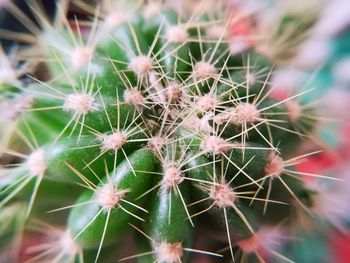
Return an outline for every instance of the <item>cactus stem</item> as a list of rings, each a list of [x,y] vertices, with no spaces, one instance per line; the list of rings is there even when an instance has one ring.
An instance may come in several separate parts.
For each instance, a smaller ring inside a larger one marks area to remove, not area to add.
[[[167,160],[163,157],[163,171],[163,177],[160,184],[161,189],[165,189],[167,191],[175,191],[180,197],[183,207],[193,228],[194,226],[185,201],[182,194],[179,186],[186,178],[182,169],[183,166],[190,161],[185,159],[186,149],[183,153],[178,159],[180,160],[175,160],[175,152],[172,152],[173,155],[171,160]],[[171,150],[175,150],[174,145],[171,145]],[[190,158],[196,158],[195,157]],[[156,188],[151,188],[154,189]],[[170,216],[169,219],[170,221]]]
[[[268,202],[273,181],[273,179],[278,179],[285,188],[291,195],[300,206],[308,213],[312,216],[312,213],[293,191],[291,188],[285,181],[281,176],[281,174],[285,174],[297,180],[301,179],[297,177],[296,177],[293,171],[286,170],[285,167],[285,161],[279,156],[274,152],[272,152],[269,156],[269,161],[265,169],[266,176],[258,180],[263,182],[268,178],[269,178],[268,185],[268,190],[266,198],[266,201],[264,209],[264,214],[266,211]],[[254,199],[260,191],[262,189],[258,189],[258,190],[255,194],[252,200],[253,201]],[[296,172],[297,175],[300,175],[299,172]],[[310,174],[310,175],[317,176],[317,175]]]
[[[138,248],[151,246],[153,250],[122,259],[120,261],[148,255],[144,262],[177,263],[192,261],[186,254],[193,253],[222,257],[218,254],[190,248],[191,242],[202,242],[202,235],[192,227],[210,224],[215,236],[225,243],[228,256],[222,261],[233,261],[242,255],[241,261],[256,259],[263,262],[262,251],[286,261],[290,261],[270,248],[261,226],[276,222],[297,204],[312,215],[308,209],[323,200],[312,200],[314,192],[303,182],[304,176],[328,179],[334,178],[299,171],[292,168],[312,153],[285,160],[281,157],[291,155],[303,142],[297,135],[316,140],[312,133],[321,117],[313,116],[313,108],[299,103],[299,98],[312,89],[278,100],[272,97],[275,82],[273,78],[274,64],[280,67],[290,59],[291,50],[281,53],[283,45],[293,50],[299,41],[290,41],[290,32],[281,38],[277,37],[294,18],[284,13],[275,33],[261,39],[260,11],[247,7],[246,15],[237,4],[231,6],[216,0],[204,0],[199,4],[184,3],[182,13],[175,9],[181,4],[171,0],[119,1],[105,0],[100,3],[86,3],[82,0],[58,0],[55,15],[45,15],[39,3],[27,4],[18,6],[6,0],[0,0],[0,5],[20,21],[28,33],[0,31],[1,36],[32,45],[21,47],[16,56],[6,55],[0,44],[0,93],[4,95],[0,105],[0,136],[0,145],[5,168],[0,173],[0,208],[25,201],[16,211],[24,223],[30,212],[37,197],[41,199],[33,210],[37,216],[46,218],[44,212],[55,212],[70,209],[65,230],[37,227],[41,234],[48,234],[48,239],[33,249],[32,261],[83,262],[83,251],[87,250],[87,256],[95,253],[91,261],[98,262],[101,254],[113,252],[107,246],[115,244],[122,235],[128,222],[137,221],[140,228],[130,225],[148,239],[149,244],[139,243]],[[72,204],[71,200],[75,196],[66,196],[66,183],[73,188],[79,186],[84,188],[78,200]],[[265,215],[268,203],[292,205],[277,214]],[[43,70],[34,71],[34,67],[42,62]],[[278,60],[272,60],[260,54],[264,48],[267,56]],[[53,220],[67,219],[65,213]],[[259,201],[264,205],[246,206]],[[5,209],[0,218],[8,219]],[[58,204],[52,211],[51,200]],[[71,21],[72,12],[78,15]],[[152,196],[138,200],[152,192]],[[140,229],[148,229],[149,236]],[[195,222],[193,217],[203,215]],[[251,60],[261,60],[251,64]]]
[[[157,242],[139,228],[133,224],[129,223],[129,225],[135,229],[136,231],[140,233],[150,241],[151,241],[154,246],[154,251],[149,251],[134,255],[124,258],[117,260],[120,262],[140,257],[152,254],[155,254],[156,260],[155,262],[162,263],[182,263],[181,259],[184,253],[184,252],[197,253],[217,257],[223,257],[221,254],[190,248],[183,247],[182,242],[169,243],[164,241],[160,242]]]

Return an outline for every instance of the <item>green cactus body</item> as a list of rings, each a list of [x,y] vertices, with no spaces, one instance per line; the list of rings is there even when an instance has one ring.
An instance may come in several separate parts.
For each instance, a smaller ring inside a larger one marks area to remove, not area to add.
[[[155,169],[156,165],[155,159],[150,151],[142,150],[142,149],[135,152],[129,157],[129,161],[124,160],[108,178],[106,182],[100,183],[95,191],[87,190],[79,197],[77,204],[88,203],[87,205],[79,206],[73,209],[70,214],[68,221],[68,225],[71,231],[75,235],[79,235],[77,241],[82,247],[89,248],[98,246],[101,241],[104,225],[108,227],[107,233],[103,241],[107,244],[119,238],[127,230],[126,224],[137,210],[135,206],[129,205],[149,187],[152,180],[152,175],[146,172],[151,172]],[[130,166],[134,169],[130,171]],[[136,205],[141,205],[139,201]]]
[[[160,262],[167,262],[167,258],[171,258],[173,260],[182,257],[184,253],[183,248],[191,245],[192,241],[193,230],[185,212],[181,198],[183,198],[187,198],[188,186],[186,182],[179,186],[181,192],[183,193],[181,197],[179,193],[165,188],[161,188],[155,201],[153,210],[151,212],[150,221],[148,222],[150,230],[149,231],[153,241],[152,241],[155,253],[155,258]],[[173,253],[168,253],[168,250],[173,251]],[[174,253],[176,256],[172,257]]]
[[[96,251],[95,263],[102,252],[113,253],[114,246],[134,229],[141,233],[134,236],[139,244],[135,255],[125,259],[138,257],[139,262],[179,263],[191,262],[191,252],[223,257],[215,252],[203,251],[196,247],[197,229],[207,229],[204,236],[221,244],[231,252],[222,261],[234,260],[236,247],[240,241],[253,238],[264,224],[275,223],[289,214],[284,205],[295,205],[294,199],[306,209],[312,205],[308,190],[293,169],[295,151],[315,128],[317,123],[307,118],[314,113],[295,102],[300,94],[282,101],[270,98],[272,65],[277,62],[255,51],[249,50],[239,54],[231,54],[228,33],[229,22],[222,28],[223,32],[211,32],[212,26],[224,24],[216,15],[196,13],[190,18],[157,2],[150,1],[147,6],[128,12],[112,15],[117,7],[103,0],[101,20],[96,14],[96,21],[87,28],[92,32],[82,34],[78,20],[75,31],[67,25],[62,28],[47,27],[54,31],[41,34],[38,46],[49,70],[50,81],[33,80],[25,87],[11,89],[1,84],[1,91],[6,90],[5,99],[28,94],[30,102],[17,108],[13,117],[16,127],[13,132],[1,128],[1,133],[7,136],[7,145],[1,145],[3,157],[14,156],[22,159],[16,167],[4,168],[0,174],[0,206],[6,206],[17,201],[29,201],[28,215],[45,221],[45,209],[53,210],[66,226],[55,245],[60,251],[56,262],[77,262],[78,258]],[[77,3],[89,11],[89,4]]]

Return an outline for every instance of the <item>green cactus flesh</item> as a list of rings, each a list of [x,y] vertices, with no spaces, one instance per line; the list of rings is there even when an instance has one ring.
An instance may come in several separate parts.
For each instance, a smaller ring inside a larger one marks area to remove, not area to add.
[[[16,202],[27,201],[27,216],[46,220],[48,210],[62,216],[66,226],[60,237],[62,242],[55,245],[59,255],[56,262],[75,262],[94,251],[95,258],[84,257],[85,262],[96,261],[117,250],[116,244],[131,232],[136,232],[139,262],[158,262],[162,263],[189,262],[192,253],[202,253],[216,257],[223,262],[233,259],[241,241],[254,238],[263,224],[277,224],[290,214],[291,205],[308,209],[311,192],[305,187],[291,167],[294,162],[287,159],[313,130],[317,122],[304,120],[303,113],[312,114],[297,103],[298,94],[282,101],[270,98],[270,70],[274,62],[253,51],[244,53],[239,58],[230,54],[230,48],[224,36],[212,40],[206,35],[212,22],[207,16],[197,16],[194,21],[183,18],[174,11],[167,9],[149,19],[143,18],[140,11],[135,11],[129,19],[111,27],[103,20],[91,26],[92,39],[66,28],[43,34],[42,52],[52,78],[49,82],[34,79],[25,89],[8,89],[10,104],[21,103],[13,111],[15,129],[11,135],[11,141],[4,151],[4,155],[12,155],[22,159],[16,167],[2,169],[0,206],[4,208]],[[223,254],[200,250],[195,247],[198,232],[204,230],[206,238],[227,248]],[[289,103],[293,104],[299,111],[290,112]],[[60,47],[60,42],[71,49],[70,53]],[[247,79],[254,72],[261,72],[256,77]]]

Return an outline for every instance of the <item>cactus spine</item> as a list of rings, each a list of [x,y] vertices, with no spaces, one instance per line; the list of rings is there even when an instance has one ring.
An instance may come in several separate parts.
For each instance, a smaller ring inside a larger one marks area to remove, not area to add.
[[[64,230],[58,231],[46,225],[51,236],[49,245],[37,247],[35,260],[40,261],[54,258],[54,262],[92,262],[113,255],[117,243],[129,233],[136,232],[135,238],[141,247],[135,256],[131,255],[121,260],[136,258],[142,262],[155,262],[163,263],[188,262],[192,254],[200,253],[219,258],[224,262],[240,258],[240,252],[261,259],[258,248],[263,245],[259,233],[261,227],[282,221],[294,208],[308,211],[312,203],[312,192],[305,187],[293,167],[303,156],[290,158],[297,146],[311,134],[317,123],[308,117],[313,114],[309,107],[299,104],[298,99],[303,93],[280,100],[270,98],[271,89],[270,80],[274,61],[251,49],[235,55],[228,44],[227,32],[230,22],[223,22],[207,13],[196,13],[190,19],[157,2],[150,2],[145,7],[124,10],[112,5],[102,9],[88,25],[88,32],[83,32],[83,23],[76,20],[74,30],[59,9],[57,16],[62,26],[52,25],[37,12],[44,31],[36,35],[35,55],[46,63],[51,79],[47,82],[33,75],[29,84],[24,87],[13,77],[0,85],[5,107],[15,128],[8,131],[2,145],[4,156],[16,156],[16,166],[2,169],[0,206],[4,208],[20,202],[26,202],[27,218],[38,218],[51,224],[65,223]],[[209,242],[219,242],[224,249],[219,252],[196,247],[197,235]],[[46,215],[48,209],[57,216],[52,219]],[[282,258],[276,251],[272,255]]]

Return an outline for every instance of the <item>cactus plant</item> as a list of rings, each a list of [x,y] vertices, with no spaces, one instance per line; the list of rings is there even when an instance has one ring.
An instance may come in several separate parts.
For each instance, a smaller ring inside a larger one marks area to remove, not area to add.
[[[58,8],[57,21],[51,23],[37,10],[33,13],[39,19],[41,28],[35,30],[35,43],[25,53],[26,58],[44,61],[49,73],[49,80],[32,75],[24,86],[15,75],[0,84],[4,108],[8,114],[1,131],[6,140],[2,141],[3,167],[0,179],[0,216],[9,211],[25,211],[28,224],[35,218],[45,222],[35,223],[36,229],[49,235],[47,244],[34,246],[32,262],[95,262],[115,255],[114,259],[164,263],[189,262],[192,254],[202,254],[213,257],[220,262],[227,262],[241,257],[242,250],[248,263],[263,259],[257,248],[262,246],[259,230],[266,225],[277,225],[286,217],[291,219],[294,209],[309,211],[314,193],[303,184],[301,176],[318,176],[311,174],[301,174],[292,167],[306,155],[295,157],[296,148],[310,137],[317,123],[312,106],[299,104],[298,99],[304,92],[279,101],[270,97],[274,61],[252,49],[236,54],[231,53],[226,33],[232,18],[223,21],[213,13],[196,12],[190,17],[183,16],[160,2],[151,2],[141,7],[123,8],[104,0],[100,9],[78,1],[78,6],[94,15],[93,20],[84,23],[75,19],[73,27],[66,19],[62,5]],[[127,250],[136,254],[119,258],[120,240],[135,232],[134,238],[137,248]],[[289,260],[273,250],[268,250],[271,255],[283,260]],[[205,247],[197,247],[198,240],[204,240]],[[56,224],[65,225],[57,230]],[[11,122],[11,128],[4,127]]]

